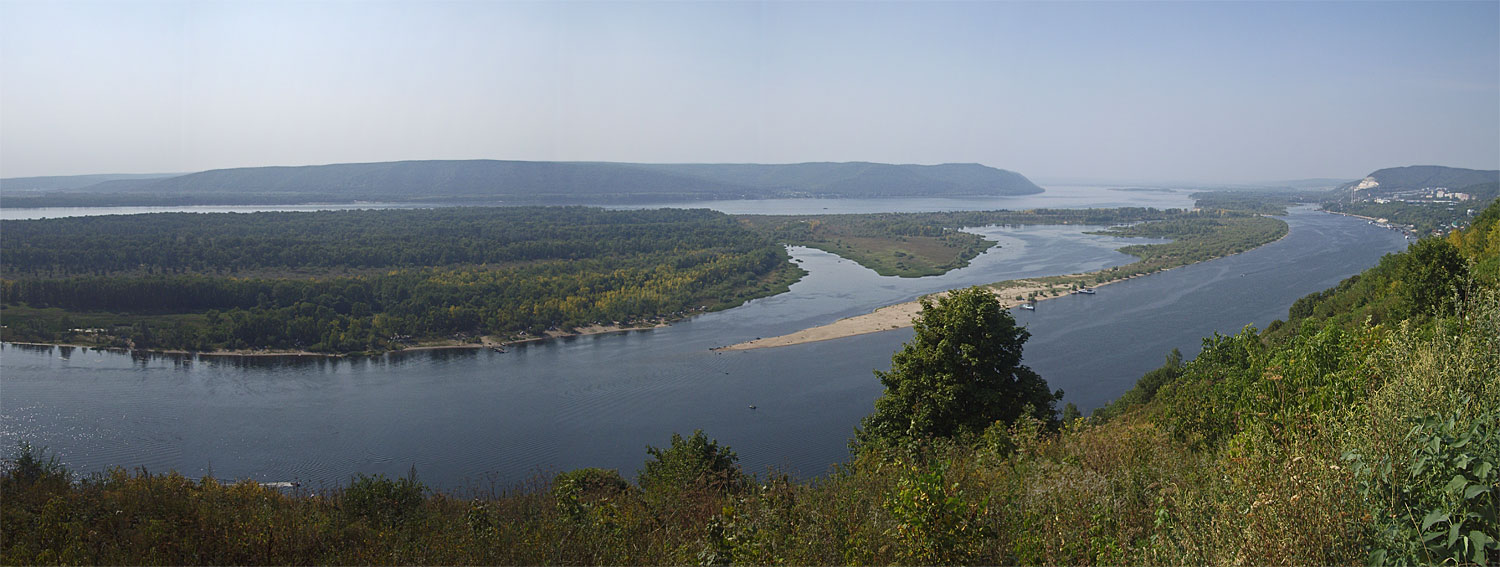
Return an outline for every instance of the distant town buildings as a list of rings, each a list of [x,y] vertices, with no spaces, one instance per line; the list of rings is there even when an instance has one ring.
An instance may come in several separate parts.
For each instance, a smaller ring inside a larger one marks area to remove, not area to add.
[[[1362,201],[1372,201],[1379,204],[1384,204],[1394,202],[1419,203],[1456,203],[1470,200],[1474,197],[1467,193],[1450,191],[1448,187],[1426,187],[1420,189],[1395,191],[1384,197],[1378,197],[1368,196],[1362,199],[1356,199]],[[1355,195],[1361,189],[1371,188],[1379,184],[1368,178],[1355,187]],[[1366,183],[1371,184],[1366,188]]]

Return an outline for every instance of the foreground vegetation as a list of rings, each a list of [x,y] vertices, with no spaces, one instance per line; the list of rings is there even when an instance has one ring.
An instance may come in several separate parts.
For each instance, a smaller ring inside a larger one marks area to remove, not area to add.
[[[391,350],[434,342],[476,341],[485,334],[502,341],[566,332],[578,327],[647,325],[784,291],[800,274],[780,245],[745,229],[728,216],[707,210],[609,211],[577,207],[552,207],[213,214],[176,213],[7,222],[0,300],[5,306],[4,340],[155,349],[210,350],[269,349],[339,353]]]
[[[1306,324],[1325,324],[1330,321],[1346,328],[1363,323],[1391,325],[1445,306],[1455,300],[1447,291],[1472,286],[1493,288],[1500,287],[1500,221],[1500,206],[1492,205],[1474,218],[1474,226],[1470,230],[1453,232],[1443,239],[1431,238],[1418,241],[1406,254],[1385,256],[1377,265],[1360,274],[1347,278],[1335,287],[1303,297],[1290,306],[1287,322],[1275,321],[1265,331],[1270,338],[1283,338],[1296,332]]]
[[[1369,289],[1370,302],[1391,304],[1400,317],[1380,321],[1303,317],[1291,332],[1273,337],[1254,330],[1208,338],[1194,361],[1171,358],[1118,401],[1090,417],[1053,420],[1046,391],[1008,358],[1025,333],[1005,324],[1005,312],[969,304],[985,294],[960,292],[923,310],[933,336],[913,341],[883,380],[889,387],[847,461],[823,478],[799,483],[773,471],[751,477],[738,469],[733,452],[699,432],[650,451],[634,484],[615,471],[575,470],[500,494],[441,494],[426,490],[416,478],[358,477],[341,491],[290,495],[258,485],[116,470],[77,479],[40,453],[27,451],[0,474],[0,556],[5,563],[356,564],[476,563],[489,564],[1244,564],[1492,564],[1500,557],[1500,291],[1487,271],[1500,257],[1500,210],[1493,206],[1456,241],[1425,241],[1421,248],[1387,259],[1400,273],[1421,274],[1437,287]],[[968,403],[964,380],[983,369],[982,383],[1033,391],[1031,406]],[[1317,301],[1343,304],[1350,287]]]

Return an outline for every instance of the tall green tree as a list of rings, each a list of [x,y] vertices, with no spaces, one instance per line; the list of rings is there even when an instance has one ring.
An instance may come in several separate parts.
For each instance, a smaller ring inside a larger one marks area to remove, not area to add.
[[[1447,313],[1451,311],[1452,299],[1457,293],[1461,298],[1468,273],[1467,262],[1454,245],[1441,238],[1426,238],[1411,246],[1401,272],[1401,283],[1404,295],[1414,314]]]
[[[982,287],[954,291],[938,300],[922,299],[922,312],[914,323],[915,337],[893,356],[890,372],[875,371],[886,390],[876,402],[875,412],[864,419],[856,440],[861,444],[926,439],[981,432],[996,421],[1010,423],[1026,414],[1052,424],[1055,420],[1055,404],[1063,393],[1049,391],[1045,380],[1021,363],[1023,344],[1030,336],[1001,305],[993,293]]]

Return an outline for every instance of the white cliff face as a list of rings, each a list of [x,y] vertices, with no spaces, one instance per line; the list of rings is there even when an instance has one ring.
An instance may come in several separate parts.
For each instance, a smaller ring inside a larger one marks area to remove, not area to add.
[[[1354,190],[1362,190],[1374,188],[1379,186],[1379,182],[1373,177],[1366,177],[1360,181]]]

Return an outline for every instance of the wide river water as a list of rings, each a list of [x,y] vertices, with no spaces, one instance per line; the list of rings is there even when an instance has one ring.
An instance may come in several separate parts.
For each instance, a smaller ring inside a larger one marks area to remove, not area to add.
[[[424,351],[356,359],[147,356],[60,347],[4,346],[0,353],[0,446],[8,455],[21,440],[50,448],[76,471],[93,472],[111,465],[265,481],[298,481],[311,488],[340,484],[356,473],[404,474],[413,467],[428,485],[453,490],[514,486],[532,475],[588,466],[618,469],[629,478],[643,465],[646,445],[664,446],[673,432],[703,431],[733,448],[751,473],[772,467],[804,477],[821,474],[847,456],[846,442],[882,390],[872,371],[888,368],[890,356],[912,333],[907,329],[774,349],[716,352],[710,348],[821,324],[934,291],[1008,279],[1098,269],[1132,260],[1114,249],[1140,240],[1084,235],[1085,226],[974,229],[1001,243],[966,268],[930,278],[888,278],[820,250],[792,248],[794,258],[810,272],[787,293],[658,329],[558,340],[515,347],[504,353],[481,350]],[[1102,287],[1096,295],[1055,298],[1015,317],[1031,331],[1024,361],[1087,412],[1118,396],[1175,347],[1191,358],[1205,336],[1283,317],[1292,301],[1371,266],[1384,254],[1404,248],[1402,236],[1355,219],[1304,210],[1292,212],[1288,237],[1247,253]],[[1183,206],[1184,194],[1130,193],[1155,206]],[[844,204],[847,209],[879,208],[867,202]]]

